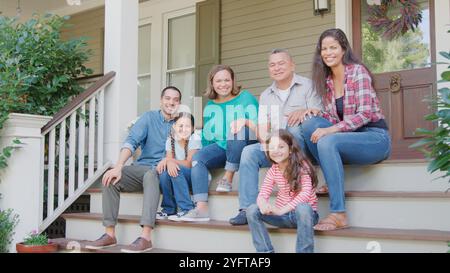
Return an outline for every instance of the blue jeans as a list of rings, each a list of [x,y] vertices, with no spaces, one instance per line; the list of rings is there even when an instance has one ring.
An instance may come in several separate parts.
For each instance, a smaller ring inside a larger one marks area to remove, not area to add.
[[[215,143],[204,147],[193,156],[192,164],[193,166],[191,175],[193,190],[193,197],[195,202],[206,202],[208,198],[209,181],[208,176],[208,170],[225,167],[225,170],[235,172],[239,170],[242,150],[248,145],[256,143],[255,137],[249,128],[245,127],[235,135],[229,137],[227,143],[227,149],[225,150]]]
[[[272,166],[264,151],[261,150],[261,143],[255,143],[255,144],[249,145],[244,148],[241,155],[241,161],[239,175],[239,184],[238,188],[239,194],[239,203],[240,209],[245,209],[251,205],[256,203],[256,199],[258,195],[259,172],[260,168],[266,168]],[[296,126],[292,127],[287,127],[287,129],[295,138],[299,144],[302,150],[305,150],[305,143],[301,129],[301,126]]]
[[[313,210],[309,204],[302,203],[297,205],[296,209],[280,216],[272,215],[263,215],[260,210],[257,204],[254,204],[248,207],[246,212],[249,228],[251,232],[254,246],[258,252],[275,252],[271,242],[267,228],[264,224],[265,222],[271,225],[283,228],[297,228],[296,253],[314,253],[314,233],[313,226],[317,224],[319,216],[317,212]]]
[[[180,169],[177,177],[171,177],[166,170],[161,174],[159,178],[160,182],[160,186],[163,196],[161,205],[162,211],[170,215],[177,213],[177,207],[179,207],[181,211],[188,211],[194,208],[194,205],[191,199],[190,192],[190,187],[192,187],[191,178],[191,169],[181,165],[179,165]]]
[[[304,136],[308,149],[320,166],[329,189],[330,207],[330,212],[345,212],[344,172],[343,164],[362,165],[373,164],[381,161],[389,157],[391,149],[391,140],[388,131],[384,129],[372,127],[364,127],[352,132],[344,132],[327,135],[319,139],[317,143],[310,142],[311,136],[317,128],[326,128],[334,125],[327,120],[321,117],[314,117],[304,121],[302,125]]]

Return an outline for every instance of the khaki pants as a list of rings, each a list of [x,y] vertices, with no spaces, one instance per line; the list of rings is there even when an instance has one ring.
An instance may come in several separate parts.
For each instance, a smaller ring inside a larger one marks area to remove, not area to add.
[[[102,188],[103,221],[103,225],[107,227],[116,225],[119,211],[120,199],[120,192],[134,192],[143,191],[144,196],[142,213],[140,223],[142,225],[154,227],[156,215],[159,203],[160,193],[159,182],[159,178],[156,171],[147,166],[132,165],[123,167],[122,172],[122,177],[120,181],[114,185],[111,184],[107,187]]]

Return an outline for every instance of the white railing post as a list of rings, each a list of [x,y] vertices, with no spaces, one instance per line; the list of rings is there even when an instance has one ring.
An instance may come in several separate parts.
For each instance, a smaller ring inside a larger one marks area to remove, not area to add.
[[[89,105],[89,126],[88,155],[88,178],[92,176],[94,173],[95,148],[95,105],[95,97],[94,97],[90,100]]]
[[[19,222],[14,231],[13,241],[9,250],[15,253],[15,243],[20,242],[28,234],[33,230],[38,230],[40,222],[42,221],[42,209],[41,205],[43,197],[42,179],[43,179],[42,167],[43,163],[42,151],[44,139],[41,133],[41,127],[49,121],[51,117],[47,117],[19,114],[10,114],[9,119],[5,122],[4,127],[0,132],[0,137],[1,141],[0,148],[10,145],[13,139],[18,138],[25,144],[13,152],[13,156],[9,159],[7,168],[3,170],[1,175],[0,192],[3,196],[0,200],[0,209],[13,209],[15,214],[19,215]]]
[[[65,187],[65,149],[66,141],[65,143],[66,137],[66,122],[67,121],[63,120],[60,126],[59,137],[59,155],[58,176],[58,207],[62,206],[65,198],[64,199]]]
[[[84,176],[85,168],[84,170],[85,162],[84,156],[85,150],[85,126],[86,120],[85,115],[86,107],[84,103],[81,107],[79,114],[79,121],[78,148],[78,187],[82,186],[84,182]]]
[[[54,196],[55,174],[55,157],[56,153],[55,145],[56,133],[56,129],[52,129],[50,133],[49,140],[48,164],[48,185],[47,190],[48,188],[47,197],[47,215],[51,215],[53,213],[54,209]]]
[[[69,191],[69,196],[72,196],[75,190],[75,170],[76,148],[76,112],[75,112],[71,115],[70,119],[69,142],[69,185],[68,183]]]
[[[103,156],[104,126],[104,90],[101,90],[98,95],[98,109],[97,113],[98,117],[97,136],[97,164],[98,168],[102,166],[103,164]]]

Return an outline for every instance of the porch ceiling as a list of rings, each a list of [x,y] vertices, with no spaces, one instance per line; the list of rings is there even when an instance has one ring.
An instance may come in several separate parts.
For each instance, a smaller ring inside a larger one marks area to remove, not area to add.
[[[28,18],[34,13],[40,13],[51,12],[60,14],[62,11],[63,15],[74,13],[83,10],[84,7],[90,7],[94,5],[100,5],[105,1],[101,0],[81,0],[82,3],[81,6],[69,6],[66,0],[20,0],[21,17]],[[14,17],[17,14],[18,0],[0,0],[0,11],[2,16]]]

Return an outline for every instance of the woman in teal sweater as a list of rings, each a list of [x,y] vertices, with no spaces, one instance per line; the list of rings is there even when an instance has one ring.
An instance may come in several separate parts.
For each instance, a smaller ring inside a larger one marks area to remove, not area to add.
[[[217,65],[210,70],[208,78],[208,86],[206,92],[209,100],[203,111],[203,125],[202,136],[203,148],[193,156],[191,176],[193,191],[193,196],[196,207],[187,214],[179,218],[180,221],[208,221],[209,217],[207,201],[209,184],[208,174],[208,170],[225,167],[225,174],[218,183],[217,191],[227,192],[231,191],[231,184],[234,174],[239,168],[241,152],[246,145],[256,143],[256,134],[250,128],[256,128],[258,108],[258,103],[255,97],[251,93],[246,90],[241,91],[236,85],[233,71],[229,66],[223,65]]]

